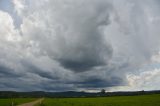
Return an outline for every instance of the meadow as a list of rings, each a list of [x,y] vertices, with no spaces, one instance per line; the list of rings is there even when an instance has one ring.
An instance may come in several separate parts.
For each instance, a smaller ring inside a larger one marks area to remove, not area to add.
[[[45,98],[45,99],[42,103],[42,104],[36,106],[160,106],[160,94],[156,94],[154,95],[149,95],[133,96],[121,96],[109,97],[105,97],[89,98]]]
[[[11,99],[0,99],[0,106],[11,106],[14,105],[12,106],[18,105],[23,103],[30,102],[35,100],[37,99],[31,98],[15,98]]]

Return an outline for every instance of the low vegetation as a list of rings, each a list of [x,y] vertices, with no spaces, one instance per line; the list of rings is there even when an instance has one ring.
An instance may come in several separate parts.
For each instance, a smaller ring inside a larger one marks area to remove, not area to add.
[[[37,99],[31,98],[15,98],[13,99],[0,99],[0,106],[15,106],[23,103],[30,102],[35,100]]]
[[[145,95],[139,96],[141,95],[137,96],[121,96],[109,97],[105,97],[89,98],[47,98],[40,104],[36,106],[160,106],[160,94],[155,94],[153,95]]]

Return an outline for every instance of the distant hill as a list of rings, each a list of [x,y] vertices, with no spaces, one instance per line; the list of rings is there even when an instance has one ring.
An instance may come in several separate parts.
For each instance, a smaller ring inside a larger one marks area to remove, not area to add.
[[[60,97],[58,98],[63,97],[63,98],[68,97],[100,97],[115,96],[127,96],[138,95],[153,94],[160,94],[160,90],[156,90],[158,91],[137,91],[131,92],[133,91],[123,92],[107,92],[102,94],[101,92],[94,93],[84,92],[69,91],[63,92],[50,92],[38,91],[28,92],[24,92],[8,91],[0,91],[0,98],[23,98],[21,97],[26,98],[31,97],[35,98],[44,97],[56,98]]]

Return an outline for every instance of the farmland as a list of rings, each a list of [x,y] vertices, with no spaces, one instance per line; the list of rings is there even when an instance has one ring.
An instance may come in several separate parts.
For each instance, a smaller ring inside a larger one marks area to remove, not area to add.
[[[24,103],[29,102],[36,100],[37,99],[29,98],[16,98],[12,99],[0,99],[0,106],[11,106],[13,105],[11,104],[16,105]]]
[[[45,98],[42,103],[41,101],[40,103],[42,104],[38,104],[35,106],[160,106],[160,94],[149,94],[147,95],[128,96],[120,96],[102,97],[94,97],[76,98]],[[31,98],[15,98],[13,99],[0,99],[0,106],[11,106],[12,102],[13,102],[16,104],[12,106],[14,106],[25,103],[37,100],[38,98],[37,99]],[[31,106],[33,106],[32,104]]]
[[[41,105],[36,105],[39,106],[160,106],[160,94],[153,94],[155,95],[150,95],[134,96],[122,96],[106,97],[89,98],[45,98],[45,99]]]

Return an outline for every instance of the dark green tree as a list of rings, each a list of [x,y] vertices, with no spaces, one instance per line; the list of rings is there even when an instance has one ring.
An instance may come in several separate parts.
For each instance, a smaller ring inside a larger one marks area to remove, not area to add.
[[[105,89],[102,89],[101,92],[101,94],[105,94]]]

